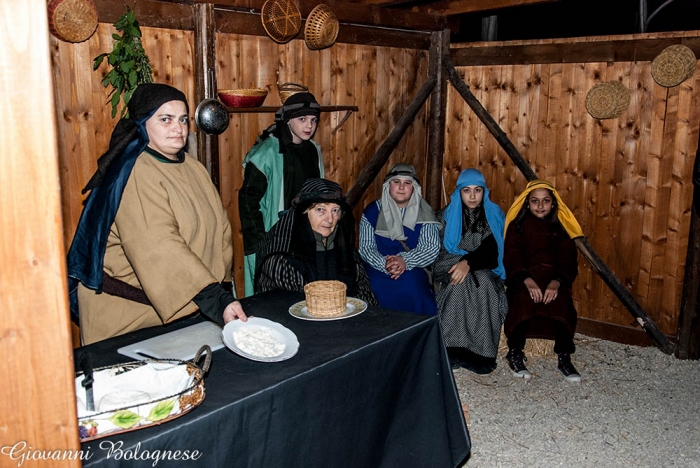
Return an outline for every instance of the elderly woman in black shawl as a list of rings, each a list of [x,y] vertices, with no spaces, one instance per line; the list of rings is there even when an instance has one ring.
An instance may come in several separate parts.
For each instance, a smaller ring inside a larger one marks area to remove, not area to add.
[[[354,235],[354,221],[350,207],[345,201],[341,188],[337,183],[325,179],[311,178],[304,183],[300,192],[293,200],[291,208],[283,214],[266,236],[260,247],[257,257],[255,281],[256,293],[275,289],[302,291],[305,284],[320,280],[338,280],[346,284],[348,296],[359,298],[370,304],[376,304],[367,275],[361,264],[361,260],[355,248]]]
[[[98,169],[83,191],[90,191],[68,255],[68,270],[72,312],[79,312],[82,343],[87,344],[142,328],[163,324],[201,310],[203,314],[222,325],[235,318],[247,319],[240,305],[221,283],[231,280],[232,258],[231,228],[220,197],[203,165],[185,152],[189,121],[186,97],[180,90],[161,84],[142,84],[137,88],[128,104],[128,117],[121,119],[113,132],[108,150],[98,161]]]

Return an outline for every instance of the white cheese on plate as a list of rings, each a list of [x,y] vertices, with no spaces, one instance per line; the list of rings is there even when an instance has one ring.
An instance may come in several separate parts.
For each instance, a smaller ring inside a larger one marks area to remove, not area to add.
[[[260,357],[275,357],[280,355],[286,350],[286,345],[277,340],[272,330],[266,327],[243,327],[236,329],[233,333],[233,338],[236,345],[240,350],[248,354]]]

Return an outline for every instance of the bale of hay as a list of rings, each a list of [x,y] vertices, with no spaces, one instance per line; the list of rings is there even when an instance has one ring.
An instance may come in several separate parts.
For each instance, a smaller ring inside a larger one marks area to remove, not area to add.
[[[527,357],[547,357],[555,355],[553,348],[554,348],[554,340],[536,339],[527,339],[524,352]],[[507,341],[502,328],[501,331],[499,345],[499,354],[505,355],[508,351]]]

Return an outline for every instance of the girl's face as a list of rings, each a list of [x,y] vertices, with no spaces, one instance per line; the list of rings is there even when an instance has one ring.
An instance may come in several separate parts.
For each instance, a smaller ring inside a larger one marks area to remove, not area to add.
[[[313,137],[317,128],[318,121],[318,117],[311,115],[306,116],[302,116],[290,119],[288,123],[289,128],[292,135],[294,145],[295,144],[299,144],[303,141],[308,141]]]
[[[324,237],[328,237],[335,229],[340,217],[342,213],[341,207],[337,204],[333,203],[317,203],[309,208],[306,212],[312,229]]]
[[[177,100],[165,102],[147,121],[145,125],[149,140],[149,147],[157,151],[169,159],[177,160],[177,153],[185,146],[188,133],[188,128],[189,120],[184,102]]]
[[[480,186],[474,185],[470,185],[461,189],[460,193],[463,204],[467,206],[470,209],[475,209],[482,203],[484,194],[484,188]]]
[[[399,208],[405,207],[409,202],[414,190],[413,184],[411,178],[396,177],[389,181],[389,193],[392,199],[395,201]]]
[[[530,192],[527,200],[530,212],[535,216],[541,219],[549,215],[553,206],[553,199],[548,190],[543,188],[538,188]]]

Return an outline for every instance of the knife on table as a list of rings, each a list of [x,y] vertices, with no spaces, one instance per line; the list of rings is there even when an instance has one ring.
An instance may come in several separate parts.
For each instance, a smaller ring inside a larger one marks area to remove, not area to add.
[[[90,353],[86,352],[82,354],[80,365],[85,377],[81,382],[81,385],[85,388],[86,394],[86,409],[89,411],[95,411],[93,392],[93,367]]]

